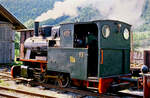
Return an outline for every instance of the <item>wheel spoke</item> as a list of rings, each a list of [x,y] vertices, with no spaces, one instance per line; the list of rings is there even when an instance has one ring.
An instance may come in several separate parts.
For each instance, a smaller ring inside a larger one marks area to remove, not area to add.
[[[61,78],[56,81],[58,81],[58,85],[61,87],[67,87],[70,83],[70,79],[68,75],[61,75]]]

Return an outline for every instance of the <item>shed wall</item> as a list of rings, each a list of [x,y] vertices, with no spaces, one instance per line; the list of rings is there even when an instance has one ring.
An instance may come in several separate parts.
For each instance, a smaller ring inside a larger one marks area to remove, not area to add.
[[[2,64],[8,63],[12,63],[14,60],[14,54],[15,56],[14,50],[14,46],[15,34],[15,30],[14,32],[12,24],[5,22],[0,21],[0,63],[4,63]]]

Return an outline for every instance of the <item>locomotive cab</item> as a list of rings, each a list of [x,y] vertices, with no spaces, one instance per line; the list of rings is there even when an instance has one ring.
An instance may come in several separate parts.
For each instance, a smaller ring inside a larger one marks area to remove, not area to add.
[[[48,52],[48,64],[47,69],[53,71],[61,72],[64,73],[68,73],[70,74],[70,78],[75,78],[85,80],[90,76],[97,77],[98,75],[98,34],[98,27],[96,23],[86,22],[88,23],[78,23],[72,24],[74,23],[61,24],[60,27],[60,47],[49,47]],[[60,58],[59,59],[59,60],[56,59]]]
[[[130,25],[127,24],[122,22],[109,20],[102,20],[98,21],[76,23],[72,23],[62,24],[60,26],[60,47],[56,48],[49,48],[48,51],[48,70],[52,70],[60,72],[69,73],[71,78],[81,79],[85,80],[89,77],[99,77],[97,78],[104,77],[122,75],[129,74],[130,62]]]
[[[60,73],[68,74],[69,78],[73,80],[75,80],[75,84],[77,83],[76,81],[81,81],[82,79],[83,85],[85,80],[87,84],[87,87],[95,85],[96,88],[98,88],[100,93],[102,93],[106,92],[108,87],[110,87],[111,84],[115,83],[119,83],[119,78],[126,76],[125,77],[131,76],[129,72],[130,68],[130,31],[131,25],[127,24],[123,22],[111,20],[100,20],[96,21],[73,23],[60,24],[60,47],[49,47],[48,50],[48,61],[47,70],[52,71]],[[80,83],[77,85],[81,85]]]

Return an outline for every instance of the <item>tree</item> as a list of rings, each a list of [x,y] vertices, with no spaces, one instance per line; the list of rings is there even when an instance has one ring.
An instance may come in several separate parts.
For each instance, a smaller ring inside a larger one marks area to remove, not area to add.
[[[23,24],[28,28],[33,28],[34,26],[34,20],[33,19],[29,19],[28,21]]]

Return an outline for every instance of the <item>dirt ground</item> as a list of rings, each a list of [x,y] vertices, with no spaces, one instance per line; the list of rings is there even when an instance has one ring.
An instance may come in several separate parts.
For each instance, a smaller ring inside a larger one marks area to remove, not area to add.
[[[16,84],[16,82],[14,81],[10,81],[0,80],[0,86],[2,86],[6,87],[13,88],[20,90],[24,90],[29,92],[38,93],[45,95],[51,96],[59,98],[75,98],[79,96],[79,95],[71,93],[70,94],[68,93],[64,94],[66,93],[60,93],[62,92],[54,89],[44,90],[42,89],[44,88],[39,86],[35,87],[29,87],[28,85],[22,84]],[[24,96],[24,98],[29,98],[29,96]],[[13,93],[11,92],[10,92],[8,93]]]

